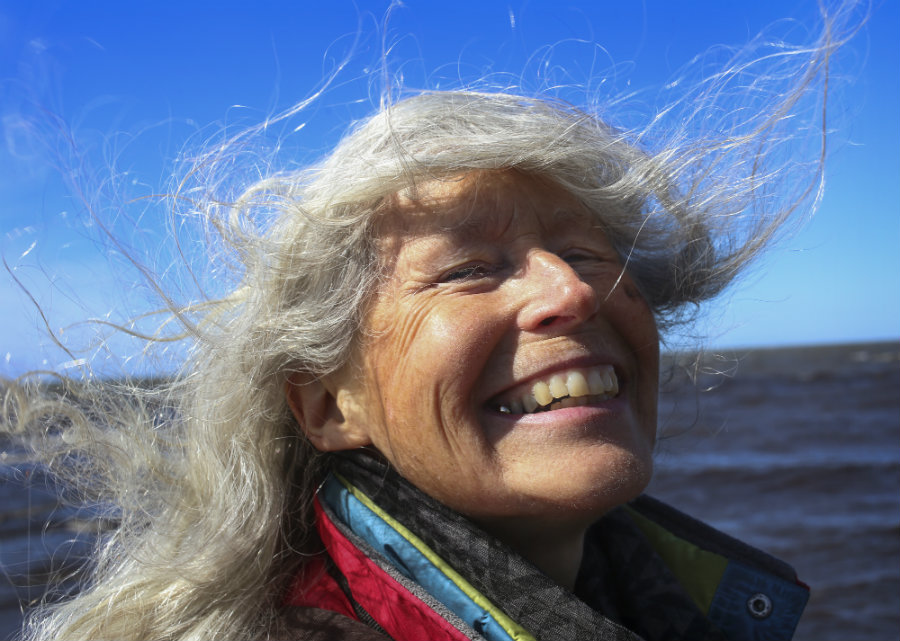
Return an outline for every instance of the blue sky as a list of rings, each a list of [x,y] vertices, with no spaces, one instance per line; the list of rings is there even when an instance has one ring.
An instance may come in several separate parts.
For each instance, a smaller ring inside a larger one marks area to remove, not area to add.
[[[803,31],[815,23],[817,0],[740,2],[651,0],[628,2],[545,0],[494,2],[410,0],[384,20],[388,2],[233,2],[0,1],[0,249],[13,274],[0,272],[0,374],[12,374],[66,360],[41,330],[42,320],[12,276],[27,287],[54,329],[82,343],[88,335],[75,322],[88,316],[121,320],[149,307],[152,296],[108,243],[103,243],[65,177],[80,171],[96,189],[114,164],[123,192],[131,196],[161,191],[181,151],[195,149],[226,126],[248,126],[305,98],[352,48],[354,55],[329,91],[293,126],[307,125],[290,137],[298,163],[331,147],[350,120],[367,114],[378,88],[370,72],[377,66],[383,40],[393,45],[392,68],[411,87],[451,86],[492,73],[510,74],[532,88],[542,82],[589,83],[602,96],[637,90],[650,111],[654,93],[694,56],[716,45],[740,46],[776,20],[794,19],[780,28],[804,42]],[[784,345],[900,338],[900,2],[875,2],[869,21],[839,59],[836,71],[841,78],[832,111],[836,128],[827,169],[826,194],[818,214],[802,231],[775,247],[756,269],[711,306],[698,332],[713,346]],[[165,237],[161,211],[131,205],[116,216],[116,229],[157,269],[165,269],[171,255],[156,246]],[[134,346],[112,343],[119,357]],[[84,357],[103,348],[88,343]]]

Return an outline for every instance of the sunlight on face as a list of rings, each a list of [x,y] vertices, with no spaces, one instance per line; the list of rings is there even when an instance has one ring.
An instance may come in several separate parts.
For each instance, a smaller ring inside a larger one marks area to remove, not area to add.
[[[343,401],[340,408],[348,426],[362,433],[411,482],[441,502],[482,523],[541,517],[583,523],[639,494],[650,479],[656,424],[658,337],[653,316],[594,219],[569,194],[550,183],[511,171],[481,173],[424,184],[416,201],[400,196],[379,230],[387,276],[370,307],[363,340],[352,363],[334,377]]]

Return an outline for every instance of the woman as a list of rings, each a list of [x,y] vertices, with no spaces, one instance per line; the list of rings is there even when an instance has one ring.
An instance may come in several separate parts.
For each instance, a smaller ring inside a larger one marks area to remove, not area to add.
[[[11,384],[6,395],[7,429],[44,435],[40,449],[61,474],[67,469],[93,499],[112,503],[120,525],[99,544],[90,575],[75,598],[48,606],[29,623],[28,638],[664,639],[789,638],[808,595],[790,567],[640,494],[651,477],[656,418],[659,336],[690,307],[719,293],[763,246],[817,183],[818,175],[776,208],[758,195],[776,180],[766,156],[801,98],[817,88],[834,43],[829,35],[795,71],[794,90],[771,108],[715,140],[657,147],[605,125],[598,117],[553,100],[501,93],[432,92],[390,104],[353,131],[324,162],[305,171],[268,176],[220,212],[214,200],[207,212],[242,264],[240,282],[222,299],[175,311],[197,344],[184,372],[162,391],[130,390],[132,397],[68,382],[59,395]],[[64,417],[65,440],[55,439]]]
[[[332,613],[363,621],[389,638],[428,639],[623,639],[790,638],[808,594],[788,567],[646,498],[623,511],[614,509],[636,498],[649,481],[656,424],[658,337],[653,312],[607,236],[605,220],[549,178],[507,169],[471,172],[418,185],[415,197],[403,193],[386,200],[375,230],[379,282],[365,312],[360,337],[341,369],[324,377],[296,375],[287,383],[288,404],[306,438],[321,452],[359,451],[338,461],[317,495],[317,526],[326,553],[303,569],[289,596],[289,622],[304,632],[320,623],[331,639],[358,627]],[[467,110],[502,101],[502,96],[453,96]],[[686,570],[686,589],[660,559]]]

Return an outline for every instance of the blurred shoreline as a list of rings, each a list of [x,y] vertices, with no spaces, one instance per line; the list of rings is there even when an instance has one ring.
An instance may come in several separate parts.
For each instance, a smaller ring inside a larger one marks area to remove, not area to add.
[[[832,345],[720,350],[663,354],[656,473],[647,492],[795,565],[802,580],[812,586],[812,596],[796,638],[806,640],[900,638],[900,340]],[[0,640],[20,629],[24,608],[41,600],[50,577],[68,577],[60,590],[70,589],[102,528],[114,525],[88,510],[65,505],[48,477],[39,469],[24,462],[8,437],[0,438]]]

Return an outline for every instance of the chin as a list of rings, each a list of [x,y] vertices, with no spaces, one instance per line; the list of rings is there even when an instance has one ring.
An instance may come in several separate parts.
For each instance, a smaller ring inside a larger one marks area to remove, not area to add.
[[[636,456],[629,453],[611,460],[606,460],[601,467],[586,471],[580,485],[572,488],[570,506],[575,508],[576,513],[582,513],[585,519],[592,522],[611,510],[636,498],[646,489],[652,477],[653,467],[652,456]]]
[[[542,465],[540,471],[530,474],[519,492],[519,501],[511,501],[510,506],[521,515],[571,522],[577,522],[587,525],[595,521],[611,510],[636,498],[645,490],[651,479],[653,467],[652,456],[619,451],[615,456],[606,456],[600,461],[580,461],[578,466],[569,461],[559,466]]]

